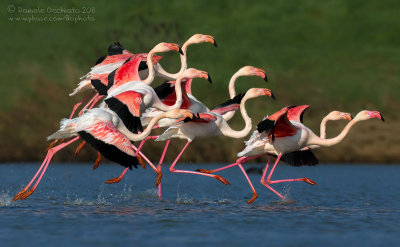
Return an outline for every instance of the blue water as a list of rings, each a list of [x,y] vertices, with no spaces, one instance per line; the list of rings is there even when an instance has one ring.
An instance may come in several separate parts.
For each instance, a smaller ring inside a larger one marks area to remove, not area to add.
[[[273,185],[289,199],[283,201],[259,183],[260,174],[251,174],[250,178],[253,182],[260,197],[251,205],[245,204],[252,194],[238,167],[220,173],[233,184],[227,187],[213,178],[184,174],[172,174],[164,167],[163,186],[163,199],[159,201],[154,185],[155,175],[151,169],[144,170],[140,168],[128,173],[120,184],[104,185],[104,181],[120,174],[123,168],[116,165],[102,165],[95,171],[91,171],[91,164],[51,164],[42,182],[34,194],[25,201],[11,202],[12,197],[25,185],[39,166],[39,164],[0,164],[0,246],[143,246],[252,246],[258,244],[268,246],[400,246],[400,166],[388,165],[331,165],[323,164],[316,167],[291,167],[284,165],[278,166],[273,179],[307,177],[316,181],[318,185],[314,186],[301,182]],[[186,169],[204,168],[209,169],[219,167],[214,164],[189,164]]]

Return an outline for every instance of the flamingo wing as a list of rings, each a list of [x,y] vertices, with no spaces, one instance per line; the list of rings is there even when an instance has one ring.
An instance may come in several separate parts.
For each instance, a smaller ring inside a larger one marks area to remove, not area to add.
[[[95,121],[94,123],[84,130],[79,132],[78,133],[82,139],[90,144],[101,153],[104,157],[131,169],[132,169],[132,165],[137,169],[138,161],[135,155],[135,151],[131,148],[131,144],[130,140],[117,129],[111,122],[107,121]]]
[[[131,132],[136,133],[139,131],[144,131],[140,119],[140,106],[142,102],[143,98],[143,94],[136,91],[125,91],[123,92],[108,98],[105,101],[112,111],[113,110],[117,114],[124,124]]]
[[[205,113],[198,113],[193,115],[193,118],[190,118],[188,117],[184,119],[179,119],[175,122],[179,122],[181,121],[186,122],[203,123],[209,123],[214,121],[217,120],[217,117],[211,114]]]
[[[240,93],[234,97],[235,98],[230,99],[215,107],[210,111],[213,112],[223,115],[222,114],[226,113],[230,111],[233,111],[238,109],[243,97],[244,97],[245,94],[241,93]]]
[[[289,120],[287,116],[287,112],[294,106],[289,106],[283,108],[279,111],[266,118],[257,125],[257,129],[259,133],[264,132],[270,137],[273,142],[275,138],[285,137],[288,136],[292,136],[296,134],[298,130],[298,128],[293,125]]]
[[[303,118],[304,112],[311,106],[307,105],[300,105],[302,106],[297,106],[289,109],[287,113],[287,116],[289,120],[295,121],[303,123]]]
[[[315,155],[313,154],[311,150],[307,149],[308,150],[301,150],[288,153],[287,153],[283,155],[282,156],[280,160],[292,166],[313,166],[318,165],[319,161]]]

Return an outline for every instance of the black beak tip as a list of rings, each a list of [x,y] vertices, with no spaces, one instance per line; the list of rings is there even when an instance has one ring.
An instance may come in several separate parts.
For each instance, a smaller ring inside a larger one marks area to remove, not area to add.
[[[273,100],[277,100],[276,99],[275,95],[271,92],[271,97]]]
[[[265,75],[264,80],[266,82],[268,82],[268,78],[267,75]]]
[[[179,48],[179,52],[181,55],[185,55],[184,54],[182,50],[180,46]]]
[[[211,84],[212,84],[212,80],[210,74],[208,74],[208,79],[207,79],[210,83]]]
[[[385,122],[385,120],[382,114],[380,114],[381,118],[382,121]]]
[[[351,113],[350,115],[351,121],[353,119],[353,115]]]
[[[216,40],[214,38],[214,47],[217,48],[218,46]]]

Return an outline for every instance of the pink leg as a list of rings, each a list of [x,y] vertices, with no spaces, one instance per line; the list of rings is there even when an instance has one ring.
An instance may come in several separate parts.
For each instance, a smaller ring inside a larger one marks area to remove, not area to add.
[[[209,173],[209,174],[213,173],[230,168],[237,165],[242,164],[248,161],[249,160],[256,159],[256,158],[264,156],[265,155],[257,155],[259,156],[243,157],[242,157],[236,160],[236,162],[226,166],[219,168],[211,170],[203,169],[199,169],[195,170],[204,173]]]
[[[311,180],[307,178],[299,178],[293,179],[275,180],[274,181],[270,180],[270,179],[272,175],[279,160],[280,156],[278,156],[278,158],[270,172],[270,173],[266,180],[266,183],[271,184],[279,183],[288,182],[302,181],[308,183],[312,185],[316,185],[317,183],[312,180]]]
[[[215,178],[221,182],[225,184],[231,184],[226,179],[222,177],[217,175],[207,174],[199,172],[183,170],[177,170],[174,168],[177,163],[177,162],[183,153],[190,143],[188,140],[184,147],[174,161],[169,170],[172,172],[177,173],[181,173],[194,174],[211,177]]]
[[[84,110],[93,108],[96,103],[104,96],[102,95],[98,95],[98,94],[94,96],[81,110],[78,115],[82,115]]]
[[[265,178],[266,172],[267,172],[271,157],[269,157],[265,169],[261,178],[261,184],[262,184],[276,194],[282,199],[284,199],[284,197],[274,189],[265,182]],[[282,155],[279,155],[276,161],[274,166],[275,167],[277,163],[278,163],[281,156]],[[274,168],[271,170],[273,171]]]
[[[47,154],[42,164],[38,170],[35,175],[26,187],[22,190],[14,197],[13,201],[18,200],[25,199],[31,195],[35,190],[42,178],[54,154],[60,150],[67,146],[73,142],[79,139],[79,137],[76,137],[65,143],[59,145],[48,150]],[[41,174],[35,184],[31,189],[31,190],[27,191],[34,181],[39,174],[41,171]]]
[[[78,103],[74,105],[73,109],[69,117],[69,119],[71,119],[76,111],[83,102],[87,100],[91,97],[93,96],[96,97],[95,95],[96,93],[95,91],[93,92],[87,96],[82,100]]]
[[[247,174],[240,163],[238,165],[242,172],[246,178],[253,192],[253,197],[246,203],[251,204],[258,196],[249,178]]]
[[[158,164],[157,169],[161,172],[162,172],[162,168],[161,164],[162,165],[167,151],[170,143],[172,141],[168,140],[167,140],[161,156]],[[158,196],[160,200],[162,195],[161,190],[161,181],[160,184],[158,186]]]
[[[160,170],[156,167],[153,164],[141,151],[132,144],[133,145],[131,145],[134,150],[146,161],[157,174],[157,178],[155,184],[155,186],[158,186],[161,181],[162,174]]]

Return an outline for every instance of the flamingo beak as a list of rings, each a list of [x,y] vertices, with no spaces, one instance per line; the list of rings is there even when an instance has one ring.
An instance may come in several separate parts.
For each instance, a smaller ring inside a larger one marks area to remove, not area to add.
[[[178,44],[172,43],[168,43],[166,44],[169,49],[172,50],[178,51],[180,54],[184,55],[184,54],[181,48]]]
[[[342,113],[342,118],[350,121],[351,120],[353,119],[352,115],[349,113]]]
[[[274,95],[270,89],[264,89],[262,95],[269,96],[273,99],[275,100],[275,96]]]
[[[210,35],[204,35],[203,38],[204,41],[207,42],[212,43],[217,49],[217,43],[214,37]]]
[[[207,80],[208,80],[210,84],[212,84],[212,80],[210,75],[207,73]]]
[[[376,111],[369,111],[368,114],[371,118],[376,118],[380,119],[384,122],[385,121],[382,114],[380,112]]]
[[[264,79],[265,82],[268,82],[268,79],[265,71],[261,69],[257,68],[254,68],[253,71],[255,75],[260,77]]]

